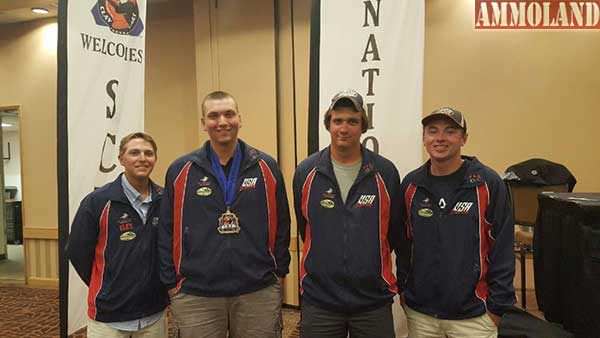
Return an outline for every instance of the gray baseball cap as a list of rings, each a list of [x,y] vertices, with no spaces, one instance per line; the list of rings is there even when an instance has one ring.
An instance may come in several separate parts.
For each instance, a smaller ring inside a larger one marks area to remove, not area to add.
[[[332,111],[337,102],[343,99],[349,99],[352,103],[354,107],[357,112],[365,112],[364,106],[364,102],[362,96],[356,91],[352,89],[348,89],[339,92],[332,97],[331,103],[327,111]]]
[[[466,132],[467,128],[467,124],[465,119],[462,113],[454,108],[448,107],[444,107],[435,110],[428,115],[422,119],[422,125],[425,126],[431,121],[436,118],[442,117],[446,117],[453,121],[458,127],[462,129]]]

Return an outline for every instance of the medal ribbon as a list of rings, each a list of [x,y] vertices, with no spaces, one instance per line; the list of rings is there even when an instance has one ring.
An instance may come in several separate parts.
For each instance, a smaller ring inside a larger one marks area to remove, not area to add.
[[[211,166],[217,177],[218,182],[224,194],[225,205],[229,208],[235,199],[236,192],[235,189],[236,182],[239,174],[242,156],[239,143],[237,143],[231,166],[229,172],[229,174],[226,178],[223,168],[217,155],[212,148],[210,154]]]

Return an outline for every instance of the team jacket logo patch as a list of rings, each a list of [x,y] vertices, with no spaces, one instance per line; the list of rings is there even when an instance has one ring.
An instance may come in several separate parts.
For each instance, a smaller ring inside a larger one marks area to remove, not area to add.
[[[320,205],[324,208],[330,209],[335,207],[335,202],[333,200],[329,199],[324,199],[320,201]]]
[[[210,187],[204,186],[202,187],[201,187],[196,190],[196,194],[199,196],[204,196],[202,197],[209,196],[212,194],[212,190]]]
[[[245,178],[242,183],[240,187],[239,191],[242,191],[251,189],[255,189],[257,181],[257,177],[252,177],[254,178]]]
[[[333,190],[334,189],[330,187],[329,189],[324,192],[323,191],[322,197],[325,199],[333,199],[335,198],[335,194]]]
[[[152,220],[152,224],[153,226],[157,226],[159,222],[159,217],[153,217]]]
[[[470,209],[473,205],[475,203],[471,202],[457,202],[453,208],[451,212],[451,214],[468,214],[468,213]]]
[[[361,195],[356,203],[355,207],[357,208],[361,208],[372,207],[375,200],[375,195],[363,195],[365,194]]]
[[[135,232],[131,231],[127,231],[120,235],[120,240],[123,241],[130,241],[136,238],[136,236]]]
[[[131,218],[127,213],[123,213],[119,218],[118,222],[119,228],[121,232],[128,231],[133,229],[133,224]]]
[[[438,201],[438,205],[441,209],[445,209],[446,205],[446,202],[444,198],[440,198],[439,203]]]
[[[480,184],[483,180],[479,174],[477,173],[473,173],[475,174],[471,174],[468,179],[469,183]]]
[[[432,209],[427,208],[423,208],[418,210],[417,214],[422,217],[431,217],[433,216],[433,212]]]

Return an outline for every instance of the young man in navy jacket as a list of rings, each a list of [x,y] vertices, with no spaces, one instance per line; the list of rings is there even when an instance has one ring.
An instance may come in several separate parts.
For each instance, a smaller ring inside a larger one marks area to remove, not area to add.
[[[403,232],[405,239],[412,244],[412,259],[399,266],[399,282],[407,318],[410,337],[496,337],[498,324],[502,315],[515,301],[513,282],[514,273],[513,236],[514,225],[509,197],[504,183],[496,173],[473,157],[461,156],[461,149],[467,140],[466,122],[461,112],[451,108],[440,108],[423,119],[423,142],[430,159],[424,165],[407,175],[402,182],[406,227]]]
[[[281,335],[281,309],[282,297],[280,281],[288,272],[290,259],[289,248],[290,216],[283,177],[273,158],[238,139],[238,131],[241,126],[241,119],[236,102],[230,94],[219,91],[206,96],[202,104],[202,125],[210,139],[199,149],[176,160],[167,170],[159,240],[161,279],[169,289],[174,315],[179,325],[181,337],[275,338]]]
[[[80,277],[88,286],[88,315],[87,338],[144,337],[159,338],[167,337],[167,328],[164,310],[168,304],[167,291],[159,279],[156,239],[162,188],[153,183],[149,178],[156,161],[156,144],[149,134],[139,132],[126,135],[120,142],[119,160],[125,171],[118,178],[91,193],[82,201],[72,224],[67,249],[67,254]]]
[[[400,237],[400,179],[397,170],[390,161],[361,146],[360,137],[367,129],[368,123],[361,95],[351,89],[335,94],[323,121],[332,138],[330,146],[304,160],[296,169],[293,187],[298,228],[304,242],[303,257],[301,262],[300,283],[302,298],[301,336],[307,338],[345,338],[349,334],[351,338],[394,337],[394,331],[391,305],[397,290],[396,279],[392,271],[391,251],[397,247]]]

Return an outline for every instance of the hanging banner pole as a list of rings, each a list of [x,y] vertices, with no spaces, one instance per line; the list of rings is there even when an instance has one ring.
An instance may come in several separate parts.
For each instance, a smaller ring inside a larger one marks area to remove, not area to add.
[[[68,260],[65,254],[65,247],[67,242],[69,230],[68,187],[68,144],[67,121],[67,42],[67,0],[60,0],[58,4],[58,32],[57,55],[57,123],[57,162],[58,204],[58,224],[59,246],[59,316],[60,338],[68,338],[68,282],[69,270]]]

